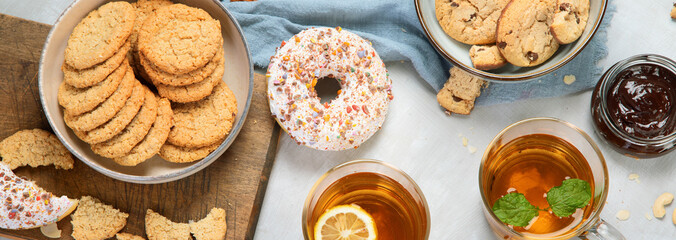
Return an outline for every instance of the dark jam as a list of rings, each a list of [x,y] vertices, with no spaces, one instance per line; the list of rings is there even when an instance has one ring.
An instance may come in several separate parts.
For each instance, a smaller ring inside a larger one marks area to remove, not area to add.
[[[622,71],[617,75],[616,80],[610,87],[606,101],[607,110],[610,118],[617,127],[626,133],[637,138],[648,139],[662,138],[668,136],[676,130],[676,82],[676,74],[661,66],[650,64],[638,64]]]
[[[674,62],[660,56],[649,56],[645,55],[628,59],[613,66],[604,74],[596,87],[592,96],[592,115],[596,132],[618,151],[626,155],[640,158],[661,156],[675,149],[676,141],[676,72],[658,64],[645,63],[650,57],[662,59]],[[641,63],[632,65],[630,61],[644,61]]]

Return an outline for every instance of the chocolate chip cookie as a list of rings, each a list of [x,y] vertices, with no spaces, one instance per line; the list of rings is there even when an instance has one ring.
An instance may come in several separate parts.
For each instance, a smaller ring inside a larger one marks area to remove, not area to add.
[[[507,62],[502,56],[497,46],[493,45],[488,46],[486,45],[473,45],[470,49],[469,53],[471,61],[476,69],[485,70],[490,70],[494,69],[499,68],[507,64]]]
[[[589,0],[557,0],[557,6],[550,29],[553,36],[560,44],[568,44],[573,42],[581,36],[586,26],[589,15]]]
[[[505,59],[514,65],[524,67],[535,66],[544,62],[548,59],[557,51],[559,44],[550,32],[550,27],[556,7],[556,0],[512,0],[505,8],[498,22],[496,44]]]
[[[435,0],[435,8],[436,16],[442,28],[449,36],[458,41],[468,44],[490,44],[495,42],[495,37],[497,22],[501,12],[510,0]]]

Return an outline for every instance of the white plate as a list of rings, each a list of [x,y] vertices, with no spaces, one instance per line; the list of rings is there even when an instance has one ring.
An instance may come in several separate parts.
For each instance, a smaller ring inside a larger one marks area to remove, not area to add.
[[[509,65],[495,70],[485,71],[474,68],[469,56],[470,45],[459,42],[455,40],[446,34],[441,27],[436,17],[435,8],[435,0],[414,0],[418,16],[424,31],[432,45],[436,48],[439,53],[455,65],[470,73],[489,80],[498,81],[514,81],[531,79],[551,72],[564,65],[574,58],[587,44],[591,39],[597,30],[605,13],[607,4],[607,0],[590,0],[590,15],[585,29],[580,38],[576,41],[570,44],[560,46],[557,52],[549,59],[542,64],[534,67],[517,67],[510,64]]]
[[[232,143],[241,129],[247,115],[251,100],[253,88],[253,67],[246,42],[239,25],[236,20],[219,1],[213,0],[187,1],[176,1],[176,2],[203,9],[213,17],[221,22],[226,63],[223,79],[236,96],[238,112],[236,116],[234,125],[228,137],[216,150],[202,160],[191,163],[170,163],[156,156],[134,167],[121,166],[106,158],[101,157],[93,153],[88,144],[78,139],[70,128],[66,126],[63,120],[63,112],[57,101],[57,94],[59,86],[63,80],[63,74],[60,68],[64,60],[64,52],[68,38],[74,27],[91,11],[109,1],[103,0],[76,0],[62,13],[51,30],[44,45],[39,68],[39,88],[42,106],[50,125],[63,144],[79,159],[91,167],[105,175],[122,181],[138,183],[161,183],[180,179],[188,176],[204,168],[221,156]]]

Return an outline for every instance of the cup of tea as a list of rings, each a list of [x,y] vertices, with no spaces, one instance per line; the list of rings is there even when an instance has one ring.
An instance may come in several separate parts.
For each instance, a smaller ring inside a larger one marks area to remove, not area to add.
[[[328,239],[353,239],[346,236],[354,233],[355,239],[402,240],[425,240],[429,238],[430,224],[430,215],[426,200],[422,192],[415,182],[405,173],[399,169],[387,163],[376,160],[353,160],[334,167],[317,180],[306,199],[302,215],[303,231],[305,240]]]
[[[502,239],[568,239],[579,236],[584,239],[625,239],[619,231],[605,222],[600,217],[608,192],[608,171],[603,155],[592,139],[583,131],[568,122],[553,118],[532,118],[517,122],[503,129],[491,142],[484,153],[479,172],[479,184],[485,217],[496,235]]]

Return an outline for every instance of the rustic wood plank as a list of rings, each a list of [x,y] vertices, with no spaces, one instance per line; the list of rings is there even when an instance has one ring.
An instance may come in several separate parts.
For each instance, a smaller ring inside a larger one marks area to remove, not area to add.
[[[169,183],[150,185],[145,185],[121,182],[105,176],[76,160],[74,169],[67,171],[46,167],[33,168],[25,167],[15,170],[17,174],[33,180],[40,186],[57,195],[66,195],[72,198],[78,198],[85,195],[91,195],[130,214],[127,225],[122,231],[144,236],[144,218],[146,209],[150,208],[177,222],[186,222],[203,218],[213,206],[226,209],[228,226],[227,239],[253,239],[256,224],[276,151],[279,128],[271,117],[267,105],[265,76],[256,74],[254,80],[254,94],[246,122],[237,138],[228,150],[217,160],[207,168],[181,180]],[[0,73],[0,118],[0,140],[21,129],[34,128],[50,129],[41,107],[38,93],[37,78],[38,65],[42,46],[51,26],[0,14]],[[0,236],[17,238],[46,239],[37,229],[16,231],[0,230]],[[72,226],[69,216],[58,223],[59,228],[63,230],[62,239],[71,239]]]

